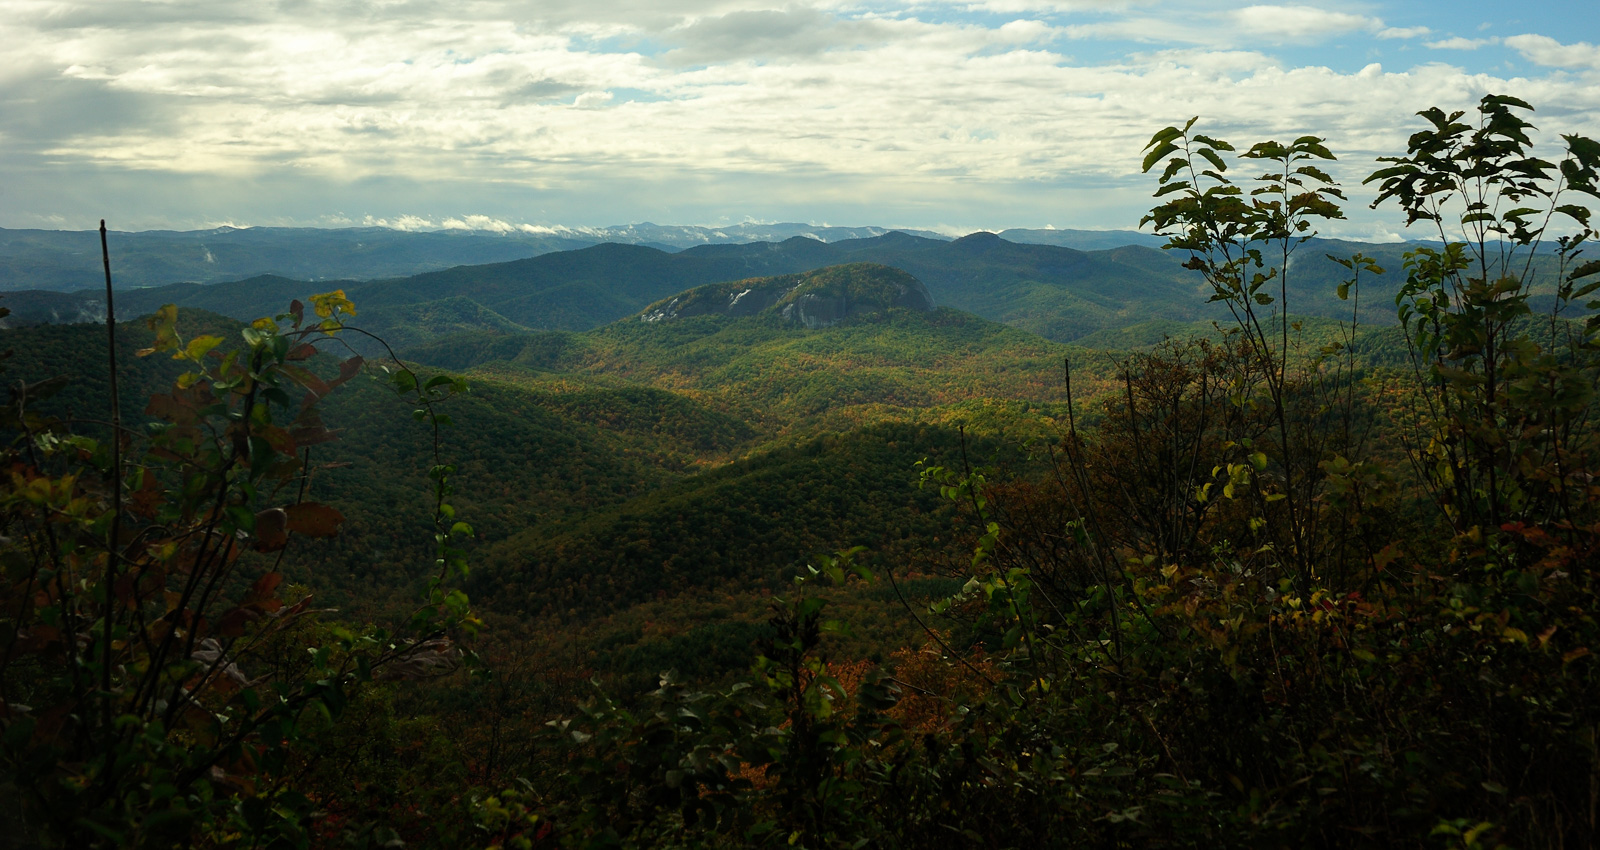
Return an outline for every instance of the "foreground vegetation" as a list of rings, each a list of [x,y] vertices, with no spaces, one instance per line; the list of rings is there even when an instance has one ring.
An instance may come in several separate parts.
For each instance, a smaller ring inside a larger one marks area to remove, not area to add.
[[[336,292],[244,328],[196,316],[247,343],[225,354],[221,332],[182,336],[176,310],[152,318],[147,347],[174,357],[184,374],[129,368],[145,418],[112,405],[109,422],[84,421],[115,389],[76,398],[56,382],[19,386],[5,415],[16,437],[6,457],[2,803],[23,814],[19,842],[52,846],[973,847],[1583,847],[1600,833],[1600,627],[1594,619],[1600,551],[1600,438],[1594,426],[1600,377],[1599,263],[1584,260],[1600,143],[1570,135],[1560,163],[1532,158],[1525,103],[1490,96],[1472,121],[1439,111],[1369,182],[1446,244],[1412,250],[1396,270],[1361,255],[1339,258],[1350,322],[1312,327],[1296,322],[1291,258],[1343,197],[1319,164],[1332,156],[1315,137],[1239,151],[1186,125],[1155,134],[1144,167],[1161,171],[1153,222],[1234,320],[1218,335],[1163,344],[1090,371],[1079,354],[959,314],[886,311],[825,330],[788,329],[758,317],[696,316],[665,331],[636,321],[580,334],[474,336],[412,351],[476,373],[481,396],[390,358],[379,374],[417,425],[339,441],[322,420],[346,397],[378,398],[361,358],[342,357],[354,307]],[[454,493],[461,470],[441,437],[453,416],[534,451],[471,450],[477,481],[502,482],[504,493]],[[1398,329],[1364,336],[1363,286],[1400,273]],[[395,565],[353,584],[354,556],[379,548]],[[404,461],[421,456],[420,496],[402,497]],[[343,564],[297,538],[334,535]],[[313,603],[308,588],[355,603],[339,613]],[[354,458],[359,485],[336,491],[329,482]],[[483,536],[479,572],[468,575],[466,544]],[[45,397],[71,398],[75,427]],[[1066,359],[1059,390],[1037,388]],[[1238,160],[1265,177],[1235,183]],[[795,357],[837,369],[786,370]]]

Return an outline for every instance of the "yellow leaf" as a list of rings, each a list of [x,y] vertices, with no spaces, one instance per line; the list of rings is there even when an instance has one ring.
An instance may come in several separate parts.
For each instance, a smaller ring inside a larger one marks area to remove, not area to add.
[[[311,296],[310,298],[317,316],[324,318],[330,318],[340,311],[353,316],[356,312],[352,303],[346,296],[343,289]]]
[[[223,341],[221,337],[210,335],[203,335],[190,340],[182,352],[174,355],[174,359],[180,359],[185,358],[198,361]]]

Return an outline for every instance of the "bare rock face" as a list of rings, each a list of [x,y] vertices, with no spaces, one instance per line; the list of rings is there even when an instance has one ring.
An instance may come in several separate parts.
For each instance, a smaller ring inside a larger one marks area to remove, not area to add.
[[[862,263],[829,267],[801,274],[752,279],[702,286],[649,306],[640,315],[640,320],[649,323],[716,314],[738,317],[756,316],[770,311],[789,323],[808,328],[830,327],[852,317],[882,313],[895,308],[926,312],[934,310],[934,301],[923,283],[904,271],[880,264]]]
[[[5,292],[5,299],[0,305],[11,309],[11,314],[0,319],[0,329],[6,329],[45,324],[103,323],[106,319],[106,308],[104,300],[93,296],[92,291],[58,292],[35,290]]]

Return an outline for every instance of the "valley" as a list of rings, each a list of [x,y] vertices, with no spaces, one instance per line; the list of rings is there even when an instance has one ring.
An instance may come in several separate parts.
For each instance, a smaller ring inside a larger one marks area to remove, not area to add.
[[[176,474],[167,499],[222,492],[208,515],[238,540],[205,588],[245,600],[210,628],[252,669],[294,669],[284,647],[310,641],[312,663],[371,683],[302,734],[331,759],[297,764],[323,830],[350,820],[445,845],[484,823],[483,793],[518,802],[519,788],[544,790],[540,811],[582,836],[610,835],[595,813],[630,818],[633,846],[653,846],[725,793],[756,801],[797,755],[780,744],[811,723],[832,757],[873,760],[912,734],[923,742],[916,806],[942,806],[949,793],[1003,812],[1018,801],[980,777],[943,791],[938,771],[1025,776],[1032,768],[969,760],[965,751],[1036,751],[1043,741],[1004,742],[1056,706],[1051,682],[1075,689],[1071,711],[1047,721],[1076,732],[1039,788],[1058,788],[1069,774],[1090,800],[1020,834],[1096,834],[1086,814],[1149,791],[1131,778],[1159,770],[1166,733],[1124,705],[1113,683],[1136,680],[1142,705],[1183,705],[1167,722],[1261,709],[1236,683],[1230,652],[1277,652],[1241,625],[1251,618],[1306,642],[1342,618],[1433,617],[1363,608],[1364,593],[1384,593],[1386,564],[1427,559],[1429,469],[1413,465],[1428,389],[1410,384],[1418,329],[1394,321],[1400,246],[1309,242],[1303,251],[1367,255],[1357,299],[1336,259],[1306,259],[1273,295],[1244,304],[1166,254],[1137,244],[1085,251],[980,233],[950,240],[894,233],[683,248],[609,243],[398,277],[327,282],[274,276],[118,290],[118,325],[117,375],[125,434],[144,433],[156,445],[129,494],[147,536],[161,533],[157,480]],[[6,292],[10,420],[29,430],[24,446],[108,464],[103,312],[89,292]],[[1582,314],[1543,320],[1519,313],[1511,327],[1525,353],[1558,349],[1583,335]],[[894,796],[832,804],[918,845],[944,813],[876,821]],[[598,801],[674,792],[696,770],[700,791],[629,815]],[[1540,256],[1527,266],[1526,304],[1554,303],[1556,268]],[[289,496],[285,534],[241,506]],[[209,547],[178,539],[150,551],[182,568]],[[729,807],[713,829],[749,836],[748,808]],[[1546,362],[1584,416],[1590,402],[1560,363]],[[1204,730],[1179,728],[1190,760],[1208,760]],[[1297,696],[1287,681],[1250,686],[1288,706]],[[349,768],[384,781],[346,787],[339,763]],[[1172,793],[1193,803],[1218,793],[1190,785]],[[209,478],[205,464],[244,461],[237,472]],[[276,587],[296,603],[278,627]],[[1194,703],[1189,688],[1203,688],[1224,704]]]

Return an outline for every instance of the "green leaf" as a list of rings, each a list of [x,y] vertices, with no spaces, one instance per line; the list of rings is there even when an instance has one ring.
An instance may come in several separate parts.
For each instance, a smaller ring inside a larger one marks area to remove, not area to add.
[[[1178,150],[1177,146],[1167,142],[1163,142],[1147,154],[1143,161],[1142,172],[1147,172],[1158,162],[1170,154]]]
[[[1222,158],[1214,151],[1208,147],[1203,147],[1198,150],[1199,155],[1206,159],[1213,165],[1217,172],[1225,172],[1227,168],[1226,164]],[[1221,179],[1220,174],[1217,179]]]
[[[1295,169],[1294,173],[1297,174],[1313,177],[1322,182],[1331,184],[1335,182],[1332,177],[1322,170],[1310,165],[1306,165]]]
[[[1484,97],[1480,102],[1480,110],[1489,111],[1488,107],[1501,106],[1512,106],[1530,111],[1534,111],[1533,107],[1526,102],[1513,96],[1492,94]]]
[[[1153,147],[1167,142],[1182,135],[1184,131],[1174,126],[1169,126],[1155,133],[1150,140],[1142,149],[1147,150]]]
[[[1560,213],[1574,220],[1583,225],[1587,226],[1592,213],[1587,208],[1573,204],[1564,204],[1556,207],[1555,212]]]
[[[1580,265],[1567,275],[1567,280],[1572,281],[1600,272],[1600,260],[1590,260]]]

